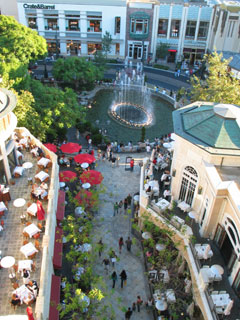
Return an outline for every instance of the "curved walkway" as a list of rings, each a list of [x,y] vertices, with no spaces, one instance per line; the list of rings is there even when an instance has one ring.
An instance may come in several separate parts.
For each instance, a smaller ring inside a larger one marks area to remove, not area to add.
[[[118,246],[118,239],[122,236],[125,241],[130,234],[130,216],[123,213],[113,216],[113,206],[116,201],[124,200],[130,192],[133,196],[139,189],[140,167],[136,164],[141,159],[147,154],[137,154],[135,159],[136,165],[133,172],[129,171],[125,171],[125,158],[129,154],[117,154],[120,158],[119,166],[112,168],[110,162],[100,162],[96,169],[102,172],[104,177],[103,184],[107,191],[100,195],[100,207],[93,232],[95,235],[95,241],[97,242],[102,238],[105,247],[101,257],[99,258],[99,262],[95,267],[96,274],[102,276],[106,287],[107,296],[104,300],[104,304],[114,311],[115,317],[111,317],[110,312],[105,319],[115,319],[120,320],[125,319],[124,314],[124,308],[131,307],[133,302],[137,300],[139,294],[145,303],[149,296],[149,290],[144,268],[143,258],[141,248],[138,241],[133,240],[132,251],[128,252],[125,244],[120,255],[119,253]],[[111,265],[107,275],[102,263],[103,259],[108,256],[109,248],[113,248],[120,260],[116,262],[115,269]],[[152,312],[143,305],[140,312],[134,311],[131,320],[147,320],[153,319]],[[124,268],[128,276],[127,285],[121,290],[119,275]],[[115,288],[116,289],[112,289],[112,281],[110,277],[114,269],[117,273],[118,277]]]

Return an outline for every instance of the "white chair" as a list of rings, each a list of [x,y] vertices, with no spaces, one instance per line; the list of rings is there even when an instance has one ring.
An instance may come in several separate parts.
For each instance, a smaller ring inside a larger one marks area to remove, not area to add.
[[[224,291],[219,291],[219,294],[226,294],[228,292]]]
[[[224,309],[221,307],[216,307],[216,311],[218,315],[219,314],[223,315],[224,313]]]
[[[217,295],[219,292],[217,291],[212,291],[211,295]],[[220,292],[220,293],[221,293],[222,292]]]

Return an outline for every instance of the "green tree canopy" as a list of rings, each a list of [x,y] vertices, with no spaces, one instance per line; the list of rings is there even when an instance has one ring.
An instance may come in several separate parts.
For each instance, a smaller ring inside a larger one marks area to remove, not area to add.
[[[96,80],[100,80],[103,75],[101,69],[96,66],[90,61],[88,61],[84,58],[70,57],[66,59],[59,59],[54,63],[53,70],[53,74],[56,80],[62,81],[66,84],[77,90],[88,90],[93,88]]]
[[[170,47],[170,45],[169,44],[160,42],[161,43],[157,46],[156,51],[156,57],[160,59],[164,59],[167,55],[168,54],[168,50]]]
[[[107,55],[110,51],[111,53],[111,49],[112,39],[111,34],[107,31],[106,31],[102,39],[102,50],[105,54],[107,58]]]
[[[219,53],[215,52],[210,55],[205,55],[205,60],[208,67],[208,71],[209,75],[206,80],[202,80],[194,75],[191,79],[192,88],[190,93],[192,101],[206,101],[229,104],[235,104],[240,105],[240,84],[238,79],[234,77],[232,73],[229,70],[229,64],[231,59],[226,60],[222,58],[222,54],[217,54]]]
[[[31,60],[36,60],[41,56],[45,55],[47,51],[47,47],[46,40],[42,37],[37,34],[37,32],[19,23],[12,17],[0,15],[0,63],[1,61],[0,70],[0,74],[8,73],[10,78],[15,80],[15,84],[19,83],[18,82],[17,78],[22,80],[26,76],[27,70],[28,65]]]

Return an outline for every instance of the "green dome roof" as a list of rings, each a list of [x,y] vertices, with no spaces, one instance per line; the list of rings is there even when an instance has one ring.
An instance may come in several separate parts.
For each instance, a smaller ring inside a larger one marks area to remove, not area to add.
[[[222,104],[212,105],[193,106],[185,111],[181,113],[183,131],[194,138],[213,148],[226,149],[240,149],[240,109],[238,106]]]

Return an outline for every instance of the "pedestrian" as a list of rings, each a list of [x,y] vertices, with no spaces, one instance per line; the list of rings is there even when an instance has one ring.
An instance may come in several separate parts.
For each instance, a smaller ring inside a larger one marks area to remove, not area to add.
[[[132,158],[130,162],[130,170],[133,171],[134,169],[134,159]]]
[[[137,303],[133,302],[132,307],[132,311],[136,311],[136,304]]]
[[[125,270],[123,269],[121,273],[120,272],[121,284],[121,288],[123,288],[123,282],[126,286],[127,280],[127,275]]]
[[[128,205],[128,201],[126,197],[124,200],[124,214],[126,214],[126,212]]]
[[[137,296],[137,300],[136,305],[137,303],[137,309],[139,313],[140,311],[140,306],[141,306],[143,302],[140,296]]]
[[[114,269],[115,265],[115,264],[117,260],[117,256],[114,250],[112,249],[111,248],[109,255],[109,257],[112,263],[112,266]]]
[[[102,157],[102,161],[105,162],[106,158],[106,154],[107,153],[103,152]]]
[[[128,207],[132,206],[131,205],[132,200],[132,196],[129,194],[127,197]]]
[[[119,212],[120,215],[122,210],[123,205],[123,201],[121,199],[118,204]]]
[[[114,207],[114,212],[113,216],[115,216],[115,214],[118,214],[118,210],[119,206],[118,207],[118,202],[115,202]]]
[[[122,247],[124,244],[123,237],[120,237],[119,242],[119,253],[121,254]]]
[[[106,272],[107,273],[108,273],[109,265],[110,262],[108,258],[103,259],[103,262],[102,262],[104,265],[104,269]]]
[[[180,75],[181,70],[179,68],[177,72],[178,78]]]
[[[125,320],[129,320],[130,319],[132,315],[132,311],[131,308],[128,308],[128,309],[125,314]]]
[[[99,256],[100,258],[103,250],[103,246],[104,246],[101,238],[98,243],[98,250]]]
[[[116,157],[114,156],[113,155],[111,160],[112,164],[112,169],[115,165],[116,161]]]
[[[115,288],[115,284],[117,280],[117,275],[116,271],[114,271],[111,276],[113,283],[112,288]]]
[[[125,240],[127,249],[130,253],[131,249],[132,241],[129,236],[128,238],[126,241]]]

